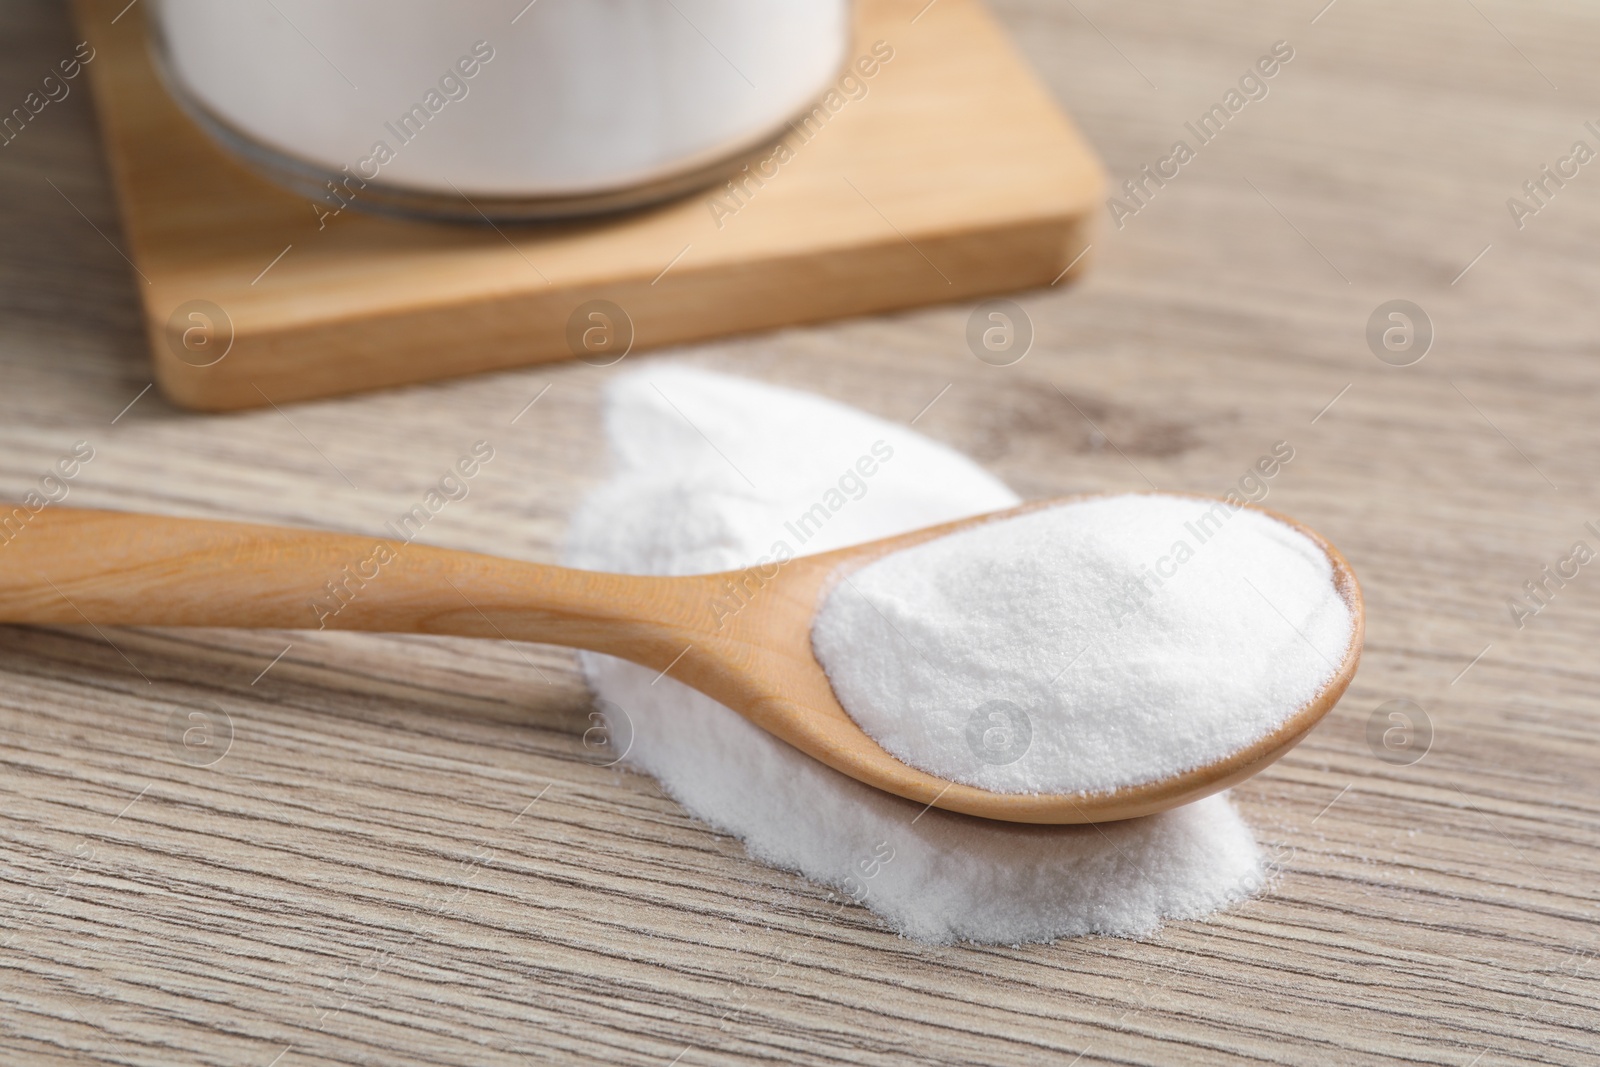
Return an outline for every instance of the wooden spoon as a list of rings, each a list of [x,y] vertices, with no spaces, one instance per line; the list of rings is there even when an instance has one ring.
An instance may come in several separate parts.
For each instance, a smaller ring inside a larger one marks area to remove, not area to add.
[[[1310,529],[1270,512],[1320,545],[1332,564],[1334,585],[1353,611],[1353,635],[1339,670],[1321,694],[1263,739],[1217,763],[1145,785],[1101,793],[1066,795],[997,793],[939,778],[898,761],[861,730],[841,707],[811,648],[811,623],[829,588],[844,575],[889,553],[975,525],[1082,498],[1063,498],[937,526],[868,544],[736,572],[668,578],[579,571],[379,538],[257,525],[47,507],[0,543],[0,622],[23,624],[321,629],[438,634],[537,642],[591,650],[633,661],[697,689],[836,771],[912,801],[990,819],[1049,824],[1104,822],[1146,815],[1200,798],[1257,773],[1299,741],[1340,698],[1356,670],[1363,634],[1362,596],[1351,568],[1335,548]]]

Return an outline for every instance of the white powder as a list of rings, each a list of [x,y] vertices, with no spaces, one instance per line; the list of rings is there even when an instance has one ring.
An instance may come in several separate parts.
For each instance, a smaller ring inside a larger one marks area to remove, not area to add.
[[[1127,495],[1080,501],[977,527],[891,555],[853,574],[827,597],[813,629],[813,646],[844,707],[864,730],[902,761],[942,777],[1003,793],[1080,793],[1138,785],[1216,762],[1266,736],[1322,691],[1344,658],[1352,633],[1351,611],[1334,587],[1328,556],[1306,535],[1262,513],[1214,500],[1157,495]]]
[[[787,746],[714,701],[650,670],[605,656],[584,654],[583,663],[597,695],[620,709],[617,742],[632,766],[654,776],[691,814],[743,840],[753,857],[833,887],[880,915],[894,929],[917,940],[1016,943],[1092,933],[1132,936],[1152,933],[1164,919],[1196,919],[1257,891],[1263,879],[1262,858],[1248,829],[1221,795],[1158,816],[1097,827],[1039,827],[987,822],[920,806],[861,785]],[[607,393],[606,425],[616,471],[573,516],[568,564],[633,573],[683,574],[739,568],[771,553],[779,540],[801,554],[826,550],[1013,505],[1017,496],[965,458],[907,429],[818,397],[656,362],[647,369],[613,381]],[[786,527],[820,502],[831,516],[803,542]],[[869,478],[845,476],[879,442],[892,453]]]

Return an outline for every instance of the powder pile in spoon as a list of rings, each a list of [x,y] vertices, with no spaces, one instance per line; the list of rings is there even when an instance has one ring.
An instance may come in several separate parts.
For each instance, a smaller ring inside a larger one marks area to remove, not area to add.
[[[1268,736],[1327,687],[1344,659],[1352,636],[1352,612],[1334,585],[1330,559],[1312,538],[1264,513],[1216,500],[1165,495],[1124,495],[1081,500],[985,524],[886,556],[851,575],[828,595],[813,627],[813,646],[847,712],[893,756],[940,777],[1004,793],[1084,793],[1136,786],[1216,762]]]
[[[581,660],[627,766],[651,775],[693,816],[742,840],[755,860],[794,871],[830,888],[840,906],[863,905],[899,933],[931,943],[961,940],[1010,944],[1094,933],[1131,936],[1153,933],[1165,919],[1197,919],[1258,892],[1265,877],[1262,853],[1225,795],[1213,796],[1161,815],[1097,827],[996,824],[930,809],[860,784],[786,745],[704,695],[644,667],[587,652]],[[905,427],[808,394],[656,361],[646,369],[613,379],[605,394],[605,425],[614,471],[579,507],[571,522],[567,564],[628,573],[678,575],[742,568],[772,554],[779,541],[796,554],[830,550],[1015,505],[1018,496],[969,460]]]

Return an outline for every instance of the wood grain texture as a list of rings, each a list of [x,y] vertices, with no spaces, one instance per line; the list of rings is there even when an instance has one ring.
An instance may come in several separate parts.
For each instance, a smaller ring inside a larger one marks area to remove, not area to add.
[[[772,145],[750,156],[753,179],[728,166],[746,192],[711,210],[715,187],[649,210],[583,223],[459,226],[400,221],[312,204],[254,175],[210,142],[167,95],[149,61],[140,7],[117,20],[126,0],[78,0],[79,25],[99,53],[90,67],[132,259],[140,268],[147,332],[159,384],[179,404],[210,410],[242,408],[574,357],[571,320],[583,305],[602,299],[624,310],[603,327],[639,350],[688,340],[1048,284],[1079,261],[1105,180],[1099,162],[982,7],[973,0],[946,0],[940,19],[911,25],[923,0],[861,0],[851,60],[880,51],[857,96],[800,123],[786,138],[788,161],[765,167]],[[608,363],[617,341],[594,357]]]
[[[1289,756],[1232,794],[1279,872],[1263,897],[1204,923],[1176,923],[1148,942],[1095,939],[1024,948],[916,945],[691,820],[647,779],[593,765],[582,741],[591,705],[568,655],[543,646],[360,636],[0,627],[0,1058],[21,1063],[666,1063],[1079,1064],[1589,1064],[1596,1049],[1600,579],[1588,564],[1519,629],[1506,604],[1600,525],[1594,292],[1600,289],[1600,176],[1588,165],[1518,230],[1504,201],[1568,151],[1600,108],[1600,13],[1574,3],[1339,3],[1284,6],[1228,2],[1142,6],[1002,0],[999,16],[1122,181],[1156,159],[1278,39],[1292,42],[1295,59],[1120,230],[1107,226],[1082,285],[1020,294],[1037,333],[1032,353],[1009,369],[980,364],[963,341],[969,307],[955,305],[686,348],[677,357],[822,393],[905,422],[969,453],[1031,497],[1094,489],[1228,490],[1280,439],[1296,449],[1266,499],[1338,543],[1361,577],[1369,616],[1363,667],[1340,706]],[[414,503],[481,437],[497,457],[426,529],[429,543],[552,561],[575,500],[604,473],[596,392],[614,370],[557,366],[227,417],[180,413],[148,386],[139,300],[82,81],[0,151],[6,241],[0,263],[0,491],[18,498],[81,439],[96,448],[67,504],[374,532]],[[77,40],[57,7],[39,0],[0,7],[0,108],[17,105]],[[1425,307],[1438,338],[1414,367],[1378,362],[1363,337],[1373,309],[1396,297]],[[1366,738],[1372,713],[1397,698],[1417,701],[1433,722],[1431,750],[1409,767],[1380,760]],[[181,731],[203,724],[221,736],[231,719],[232,747],[210,767],[186,762]]]

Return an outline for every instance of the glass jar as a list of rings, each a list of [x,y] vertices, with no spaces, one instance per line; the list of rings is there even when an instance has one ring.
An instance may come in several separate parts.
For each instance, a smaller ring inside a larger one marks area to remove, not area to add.
[[[722,177],[730,161],[780,137],[788,121],[825,91],[845,62],[850,32],[850,0],[157,0],[151,19],[153,53],[170,92],[210,135],[262,173],[297,192],[336,205],[440,218],[540,219],[635,207],[677,195]]]

